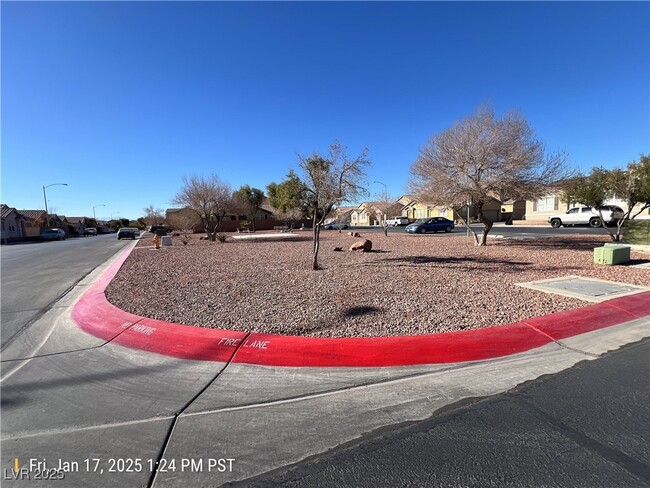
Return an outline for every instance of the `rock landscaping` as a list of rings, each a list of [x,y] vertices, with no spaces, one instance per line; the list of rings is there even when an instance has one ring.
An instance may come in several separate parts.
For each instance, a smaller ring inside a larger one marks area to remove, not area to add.
[[[121,309],[143,316],[201,327],[321,337],[348,337],[420,334],[477,328],[508,323],[588,305],[580,300],[518,287],[516,283],[573,275],[650,286],[650,270],[631,266],[650,260],[650,255],[632,252],[632,262],[622,266],[601,266],[593,263],[593,248],[608,242],[606,237],[579,236],[517,240],[489,239],[486,247],[474,247],[472,239],[456,234],[417,235],[370,233],[361,233],[361,237],[372,239],[372,248],[365,252],[348,251],[357,239],[344,233],[321,233],[320,271],[311,271],[311,233],[304,231],[295,239],[286,241],[258,240],[208,242],[195,235],[186,246],[172,236],[173,246],[155,250],[150,239],[142,238],[106,291],[108,300]]]

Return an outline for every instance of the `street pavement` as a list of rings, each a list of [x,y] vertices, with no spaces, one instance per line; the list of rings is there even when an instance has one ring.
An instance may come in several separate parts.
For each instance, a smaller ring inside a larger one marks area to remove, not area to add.
[[[607,234],[604,228],[592,228],[588,226],[580,226],[553,228],[549,225],[505,225],[505,223],[495,223],[490,232],[487,238],[527,238],[576,235],[583,235],[606,236]],[[457,225],[451,233],[447,234],[443,232],[435,233],[429,233],[416,236],[423,238],[430,238],[434,236],[443,237],[446,235],[465,235],[467,231],[466,227],[462,225]],[[352,231],[378,233],[383,231],[383,227],[379,226],[355,226],[341,232],[347,232]],[[405,226],[396,226],[394,227],[388,227],[389,234],[398,233],[405,233]],[[471,227],[474,232],[480,233],[483,227],[482,224],[472,224]],[[333,230],[322,230],[325,234],[339,231]]]
[[[125,246],[125,241],[118,241],[113,233],[91,237],[68,239],[64,241],[24,243],[2,246],[0,261],[2,281],[1,286],[1,330],[0,339],[3,351],[19,332],[28,327],[52,307],[81,280],[90,272]]]
[[[249,481],[248,486],[325,487],[355,486],[361,488],[383,486],[444,487],[582,487],[587,488],[650,487],[650,341],[645,340],[611,353],[596,361],[583,362],[568,370],[532,381],[500,395],[467,401],[437,412],[427,420],[378,434],[372,438],[333,450],[287,469]]]
[[[77,282],[64,298],[9,343],[2,355],[2,450],[1,461],[3,486],[217,486],[228,483],[281,484],[304,476],[317,484],[331,482],[304,460],[326,461],[357,447],[364,453],[366,442],[381,442],[382,436],[413,423],[423,427],[412,435],[421,436],[444,415],[482,399],[505,393],[528,381],[550,381],[557,374],[603,361],[601,355],[650,336],[650,319],[629,314],[623,323],[548,343],[521,353],[491,359],[389,367],[286,367],[232,361],[240,348],[233,348],[230,357],[212,361],[183,359],[118,345],[119,335],[102,338],[82,331],[72,318],[74,305],[98,283],[111,263],[105,263]],[[454,466],[463,460],[462,442],[453,446],[455,429],[464,433],[470,451],[504,452],[485,471],[495,473],[494,486],[508,485],[510,473],[518,473],[512,456],[534,457],[548,441],[570,463],[582,461],[595,473],[602,459],[580,453],[582,434],[596,439],[600,423],[620,414],[626,418],[619,445],[597,438],[600,443],[624,455],[608,473],[602,480],[620,482],[619,487],[643,478],[642,456],[647,452],[647,431],[640,427],[632,434],[637,419],[646,420],[648,411],[638,407],[647,396],[647,372],[630,362],[642,372],[629,376],[641,394],[625,396],[627,378],[602,405],[611,416],[591,415],[597,409],[584,401],[596,387],[558,389],[573,406],[573,417],[550,410],[558,403],[540,393],[532,404],[543,413],[516,404],[503,410],[498,402],[477,417],[451,416],[461,423],[438,438],[429,434],[430,446],[438,445],[439,462]],[[383,458],[374,486],[423,485],[438,486],[438,480],[467,480],[456,486],[482,486],[480,457],[463,470],[405,476],[411,459],[400,459],[393,465]],[[338,485],[357,484],[355,463],[343,464]],[[564,434],[545,435],[542,428],[556,418],[574,430]],[[426,452],[423,445],[394,455],[418,459],[417,453]],[[299,466],[299,477],[284,478],[288,466]],[[531,468],[530,481],[541,480],[541,465]],[[569,467],[563,466],[555,480],[560,487],[565,479]],[[119,334],[127,335],[139,319],[133,318]],[[146,345],[150,328],[142,327],[137,331]],[[594,427],[588,433],[583,424],[568,421],[575,417]],[[540,435],[526,438],[527,425]],[[621,370],[615,370],[609,376],[614,383]],[[121,319],[105,315],[104,321]],[[605,396],[608,383],[599,390]]]

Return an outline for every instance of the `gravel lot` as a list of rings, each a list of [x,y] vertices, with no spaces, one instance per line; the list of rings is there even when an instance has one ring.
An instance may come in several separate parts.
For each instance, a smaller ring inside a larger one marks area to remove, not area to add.
[[[334,252],[336,246],[346,250],[356,239],[333,230],[321,233],[320,271],[311,271],[311,234],[303,231],[295,241],[230,241],[226,243],[199,241],[196,234],[187,246],[174,236],[173,246],[155,250],[148,234],[141,240],[106,291],[109,301],[124,310],[143,316],[203,327],[321,337],[351,337],[417,334],[477,328],[508,323],[587,305],[584,301],[522,288],[515,283],[573,275],[650,286],[650,269],[593,264],[593,248],[609,241],[606,237],[579,236],[517,240],[488,239],[489,245],[479,249],[463,234],[408,235],[402,234],[366,234],[373,242],[373,252]],[[650,260],[650,255],[632,252],[633,265]]]

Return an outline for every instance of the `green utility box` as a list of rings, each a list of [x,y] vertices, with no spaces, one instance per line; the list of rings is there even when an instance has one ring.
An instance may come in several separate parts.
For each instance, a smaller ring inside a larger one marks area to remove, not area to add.
[[[594,248],[594,263],[599,264],[613,265],[622,264],[630,261],[630,246],[624,245],[608,245],[606,246]]]

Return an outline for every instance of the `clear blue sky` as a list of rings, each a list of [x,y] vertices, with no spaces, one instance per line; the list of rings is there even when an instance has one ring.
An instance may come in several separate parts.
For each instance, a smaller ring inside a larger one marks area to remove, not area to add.
[[[568,151],[572,163],[587,171],[593,166],[622,167],[642,153],[650,153],[650,3],[646,2],[319,3],[123,2],[1,2],[2,35],[2,202],[20,209],[44,208],[42,186],[63,181],[70,185],[48,187],[48,204],[62,214],[92,216],[92,207],[98,204],[97,217],[118,216],[136,219],[149,204],[166,209],[180,188],[183,175],[216,173],[235,188],[245,183],[264,189],[270,181],[279,182],[297,163],[296,153],[324,152],[335,138],[349,147],[353,155],[367,145],[373,165],[368,180],[385,182],[394,197],[405,192],[411,164],[429,137],[471,113],[483,102],[491,102],[499,114],[511,108],[521,110],[548,148]],[[384,188],[374,182],[368,190],[379,194]]]

